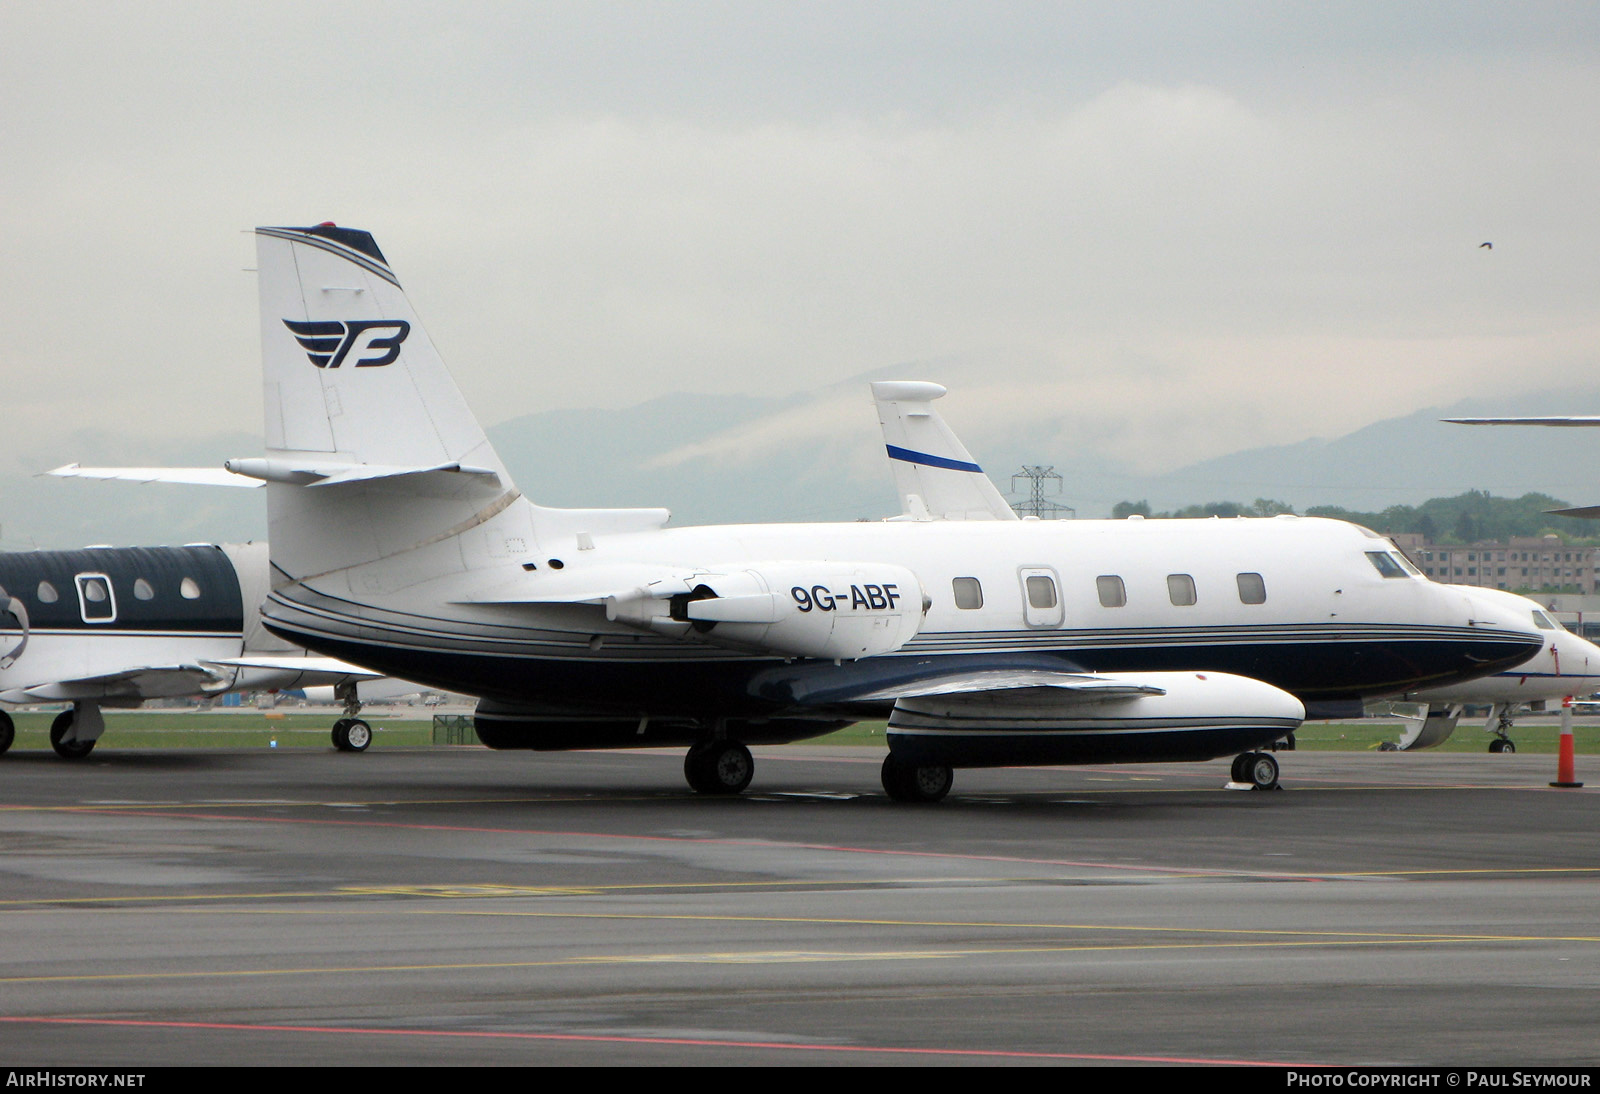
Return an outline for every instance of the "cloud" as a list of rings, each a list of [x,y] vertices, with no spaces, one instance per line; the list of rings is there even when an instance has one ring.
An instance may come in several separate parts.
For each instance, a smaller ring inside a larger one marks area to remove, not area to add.
[[[629,404],[667,391],[809,392],[893,362],[957,358],[972,363],[955,395],[994,420],[1056,421],[1060,438],[1149,468],[1252,443],[1341,431],[1424,404],[1536,377],[1553,383],[1592,367],[1600,157],[1589,137],[1600,120],[1594,22],[1538,7],[1512,18],[1469,4],[1438,18],[1377,5],[1294,11],[1076,6],[835,9],[828,24],[743,7],[598,9],[585,5],[461,9],[290,6],[244,14],[176,4],[136,9],[11,6],[0,19],[0,83],[9,98],[0,175],[0,322],[13,444],[38,447],[70,425],[129,432],[257,428],[259,405],[250,225],[333,219],[374,229],[479,413],[489,422],[553,406]],[[682,452],[746,451],[820,430],[827,416],[777,431],[692,440]]]

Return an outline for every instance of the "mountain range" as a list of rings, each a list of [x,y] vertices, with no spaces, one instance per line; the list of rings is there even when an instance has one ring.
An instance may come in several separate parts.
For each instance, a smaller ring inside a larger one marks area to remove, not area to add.
[[[777,396],[670,394],[621,409],[561,409],[522,415],[489,428],[489,435],[523,492],[541,504],[556,506],[667,506],[676,524],[874,519],[898,512],[865,379],[885,376],[886,371],[801,394]],[[1509,497],[1537,490],[1577,504],[1600,503],[1600,430],[1454,426],[1439,422],[1445,416],[1600,413],[1600,386],[1457,400],[1374,423],[1347,435],[1241,450],[1158,474],[1139,474],[1072,441],[1043,407],[1013,421],[963,430],[963,439],[1004,493],[1022,464],[1051,465],[1062,478],[1058,501],[1085,517],[1104,517],[1118,500],[1148,501],[1156,511],[1207,501],[1273,498],[1294,506],[1331,505],[1369,511],[1477,489]],[[54,480],[31,473],[63,463],[214,466],[226,458],[259,452],[259,440],[244,434],[181,433],[146,448],[121,435],[66,432],[49,452],[15,453],[0,470],[0,547],[9,548],[243,540],[265,536],[260,491]]]

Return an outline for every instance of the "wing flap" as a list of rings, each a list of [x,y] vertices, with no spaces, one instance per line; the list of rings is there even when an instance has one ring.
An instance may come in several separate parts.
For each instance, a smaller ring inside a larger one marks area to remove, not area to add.
[[[113,698],[142,699],[191,695],[215,689],[232,679],[199,662],[133,667],[116,672],[43,683],[26,687],[10,689],[0,694],[0,698],[11,703],[66,701]]]

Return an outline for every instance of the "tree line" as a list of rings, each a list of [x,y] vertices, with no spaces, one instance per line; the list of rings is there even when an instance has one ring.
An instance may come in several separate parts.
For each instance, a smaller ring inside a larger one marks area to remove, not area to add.
[[[1379,512],[1363,512],[1335,506],[1311,506],[1302,515],[1338,519],[1357,523],[1385,535],[1415,533],[1440,545],[1463,545],[1485,541],[1505,541],[1514,536],[1558,535],[1565,543],[1592,546],[1600,542],[1600,525],[1593,521],[1551,515],[1547,510],[1566,507],[1569,503],[1541,493],[1529,493],[1517,498],[1496,497],[1484,491],[1472,490],[1452,497],[1434,498],[1416,506],[1396,505]],[[1259,498],[1250,503],[1223,501],[1192,505],[1166,512],[1152,512],[1147,501],[1121,501],[1111,509],[1114,520],[1137,514],[1154,519],[1262,517],[1296,512],[1292,506],[1274,499]]]

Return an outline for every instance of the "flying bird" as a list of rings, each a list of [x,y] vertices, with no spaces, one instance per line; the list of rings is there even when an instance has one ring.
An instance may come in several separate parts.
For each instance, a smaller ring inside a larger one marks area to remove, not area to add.
[[[1479,244],[1479,249],[1493,249],[1493,245],[1491,241],[1487,241]]]

